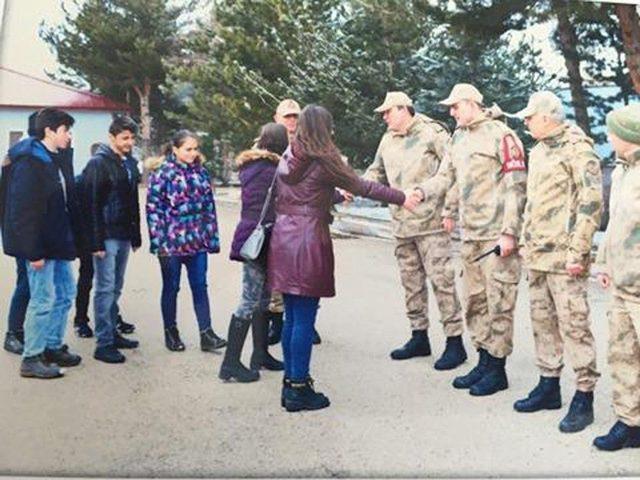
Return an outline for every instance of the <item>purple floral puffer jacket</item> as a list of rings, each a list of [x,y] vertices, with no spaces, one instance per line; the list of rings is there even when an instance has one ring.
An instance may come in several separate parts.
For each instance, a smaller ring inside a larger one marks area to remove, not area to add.
[[[241,217],[234,233],[230,255],[230,260],[244,261],[239,252],[245,242],[257,225],[264,202],[270,185],[274,177],[280,157],[276,154],[265,150],[254,149],[241,152],[236,159],[236,163],[239,168],[239,177],[241,184],[241,198],[242,202]],[[263,224],[273,224],[275,220],[274,202],[276,197],[275,185],[270,202]],[[267,231],[262,257],[268,249],[269,231]]]
[[[148,180],[146,211],[150,240],[150,252],[162,256],[184,256],[193,255],[201,252],[216,253],[220,252],[220,247],[215,204],[209,174],[199,161],[190,165],[179,161],[172,154],[163,159],[148,162],[147,167],[152,170]]]

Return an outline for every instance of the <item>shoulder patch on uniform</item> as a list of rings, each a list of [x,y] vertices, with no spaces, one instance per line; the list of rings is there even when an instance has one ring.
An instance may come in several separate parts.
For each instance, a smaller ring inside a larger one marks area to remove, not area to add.
[[[503,159],[502,172],[506,173],[514,171],[522,171],[526,170],[525,158],[523,150],[520,144],[512,134],[506,134],[501,141],[501,147]]]

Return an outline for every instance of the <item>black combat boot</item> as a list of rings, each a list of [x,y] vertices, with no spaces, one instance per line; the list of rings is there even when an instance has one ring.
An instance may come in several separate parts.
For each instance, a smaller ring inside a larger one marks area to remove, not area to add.
[[[469,393],[474,396],[487,396],[508,388],[508,382],[505,369],[506,358],[501,358],[495,357],[487,352],[488,361],[487,362],[487,367],[481,379],[472,385],[469,390]]]
[[[268,312],[267,315],[269,319],[268,345],[275,345],[281,341],[281,337],[283,325],[283,312]]]
[[[92,338],[94,334],[93,331],[89,325],[89,318],[84,318],[78,319],[77,317],[74,321],[74,329],[78,337],[83,338]]]
[[[593,442],[594,446],[601,450],[610,451],[614,451],[626,448],[640,448],[640,426],[629,426],[620,421],[617,421],[608,433],[607,435],[596,437]]]
[[[49,379],[62,377],[64,374],[57,364],[49,364],[44,358],[42,354],[23,358],[20,369],[20,376],[30,378]]]
[[[227,345],[227,341],[219,337],[210,327],[205,330],[200,332],[200,342],[201,350],[208,352],[213,352]]]
[[[20,355],[23,353],[24,343],[24,331],[15,331],[17,332],[8,331],[6,334],[4,344],[4,349],[9,352]]]
[[[540,376],[539,384],[530,392],[526,398],[518,400],[514,403],[514,409],[519,412],[534,412],[542,410],[552,410],[561,408],[561,392],[558,377],[548,377]]]
[[[165,345],[168,350],[176,352],[184,351],[186,348],[180,337],[179,331],[176,325],[171,327],[166,328],[164,333],[165,339]]]
[[[228,339],[228,343],[218,377],[226,381],[233,379],[241,383],[247,383],[257,381],[260,377],[259,372],[248,369],[242,364],[240,359],[243,347],[248,331],[250,324],[250,320],[233,315],[229,324]]]
[[[412,330],[412,337],[401,347],[392,351],[390,355],[393,360],[401,360],[408,359],[419,356],[427,356],[431,355],[431,350],[428,335],[426,330]]]
[[[139,341],[135,340],[131,340],[126,338],[119,334],[120,333],[114,332],[114,347],[117,349],[134,349],[139,347]]]
[[[469,389],[474,384],[482,378],[487,367],[488,361],[488,353],[484,348],[478,349],[479,355],[478,364],[470,371],[466,375],[455,377],[453,384],[454,388],[461,389]]]
[[[564,433],[571,433],[578,432],[583,430],[594,421],[593,402],[593,392],[588,392],[576,391],[572,400],[567,414],[560,423],[559,426],[560,431]]]
[[[309,377],[305,382],[298,382],[290,381],[290,382],[284,393],[284,399],[285,409],[289,412],[295,412],[305,410],[317,410],[325,408],[329,406],[330,402],[327,396],[314,390],[313,380]]]
[[[131,323],[128,323],[124,321],[121,315],[118,315],[117,318],[116,323],[116,327],[119,332],[123,334],[130,334],[134,332],[135,330],[135,325]]]
[[[461,334],[457,336],[447,337],[446,342],[446,347],[442,355],[434,364],[434,368],[437,370],[450,370],[457,367],[466,361],[467,357],[466,351],[464,347]]]
[[[107,363],[112,364],[117,364],[126,362],[126,357],[113,345],[108,345],[101,347],[97,347],[94,353],[94,359]]]
[[[264,312],[257,310],[253,313],[252,324],[253,351],[250,362],[250,369],[257,371],[262,368],[273,371],[280,371],[284,370],[284,364],[269,354],[268,349],[268,328],[267,317]]]
[[[70,352],[68,347],[65,343],[61,348],[57,349],[46,349],[43,353],[43,357],[46,362],[50,363],[54,363],[61,367],[71,367],[76,366],[80,364],[82,359],[79,355]]]

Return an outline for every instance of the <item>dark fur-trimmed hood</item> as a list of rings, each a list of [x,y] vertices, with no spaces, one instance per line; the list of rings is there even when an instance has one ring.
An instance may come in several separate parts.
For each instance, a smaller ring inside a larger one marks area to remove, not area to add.
[[[250,150],[246,150],[240,153],[235,159],[237,167],[240,168],[244,166],[249,163],[263,159],[266,159],[273,163],[277,165],[280,160],[280,156],[274,153],[267,150],[259,149],[252,149]]]

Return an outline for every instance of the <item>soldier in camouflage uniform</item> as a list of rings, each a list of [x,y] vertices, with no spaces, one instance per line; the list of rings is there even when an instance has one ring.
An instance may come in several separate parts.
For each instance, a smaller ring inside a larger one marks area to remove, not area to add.
[[[404,346],[391,352],[391,357],[398,360],[430,355],[431,351],[428,333],[429,324],[427,279],[429,279],[440,311],[441,322],[448,341],[443,354],[433,367],[440,370],[452,369],[464,362],[467,357],[462,341],[463,326],[459,301],[455,291],[454,272],[451,256],[451,240],[442,225],[443,211],[447,215],[452,215],[456,207],[455,186],[445,205],[445,194],[441,195],[429,203],[422,203],[414,213],[391,205],[392,229],[397,242],[395,252],[405,293],[406,310],[412,330],[412,337]],[[388,92],[382,105],[374,111],[381,114],[389,128],[382,138],[373,162],[364,174],[364,178],[388,185],[404,191],[412,191],[426,179],[435,175],[441,162],[444,148],[450,136],[445,126],[426,116],[415,113],[411,99],[402,92]]]
[[[597,277],[603,287],[613,286],[611,310],[609,316],[609,348],[608,359],[613,381],[613,407],[618,420],[607,434],[596,438],[593,445],[602,450],[616,450],[628,447],[640,448],[640,226],[640,104],[620,108],[608,114],[607,119],[609,138],[619,158],[618,163],[613,173],[610,203],[610,217],[605,239],[598,252],[598,263],[602,270]]]
[[[523,248],[520,252],[529,271],[530,311],[540,377],[539,384],[524,398],[514,403],[515,411],[526,412],[562,408],[559,380],[563,365],[563,353],[565,350],[576,375],[576,391],[567,414],[558,426],[562,432],[579,432],[593,422],[593,393],[599,374],[596,368],[596,348],[590,324],[587,290],[593,236],[600,223],[602,208],[602,181],[599,158],[593,149],[593,142],[579,127],[566,123],[562,101],[551,92],[543,91],[532,94],[526,108],[515,115],[523,119],[531,135],[537,142],[530,152],[528,169],[527,196],[521,241]]]
[[[426,202],[430,202],[457,183],[459,191],[459,206],[463,240],[461,250],[465,304],[465,315],[474,346],[479,352],[479,363],[466,375],[458,377],[453,382],[454,388],[469,389],[471,395],[479,396],[490,395],[509,387],[505,369],[506,357],[512,352],[513,318],[521,269],[519,257],[515,253],[526,193],[526,166],[522,145],[516,134],[504,123],[482,109],[483,95],[470,84],[458,84],[453,89],[449,97],[440,103],[448,106],[458,125],[445,151],[445,157],[436,176],[423,183],[420,189]],[[500,255],[474,261],[475,257],[496,247],[500,246]],[[453,227],[449,221],[448,230]]]

